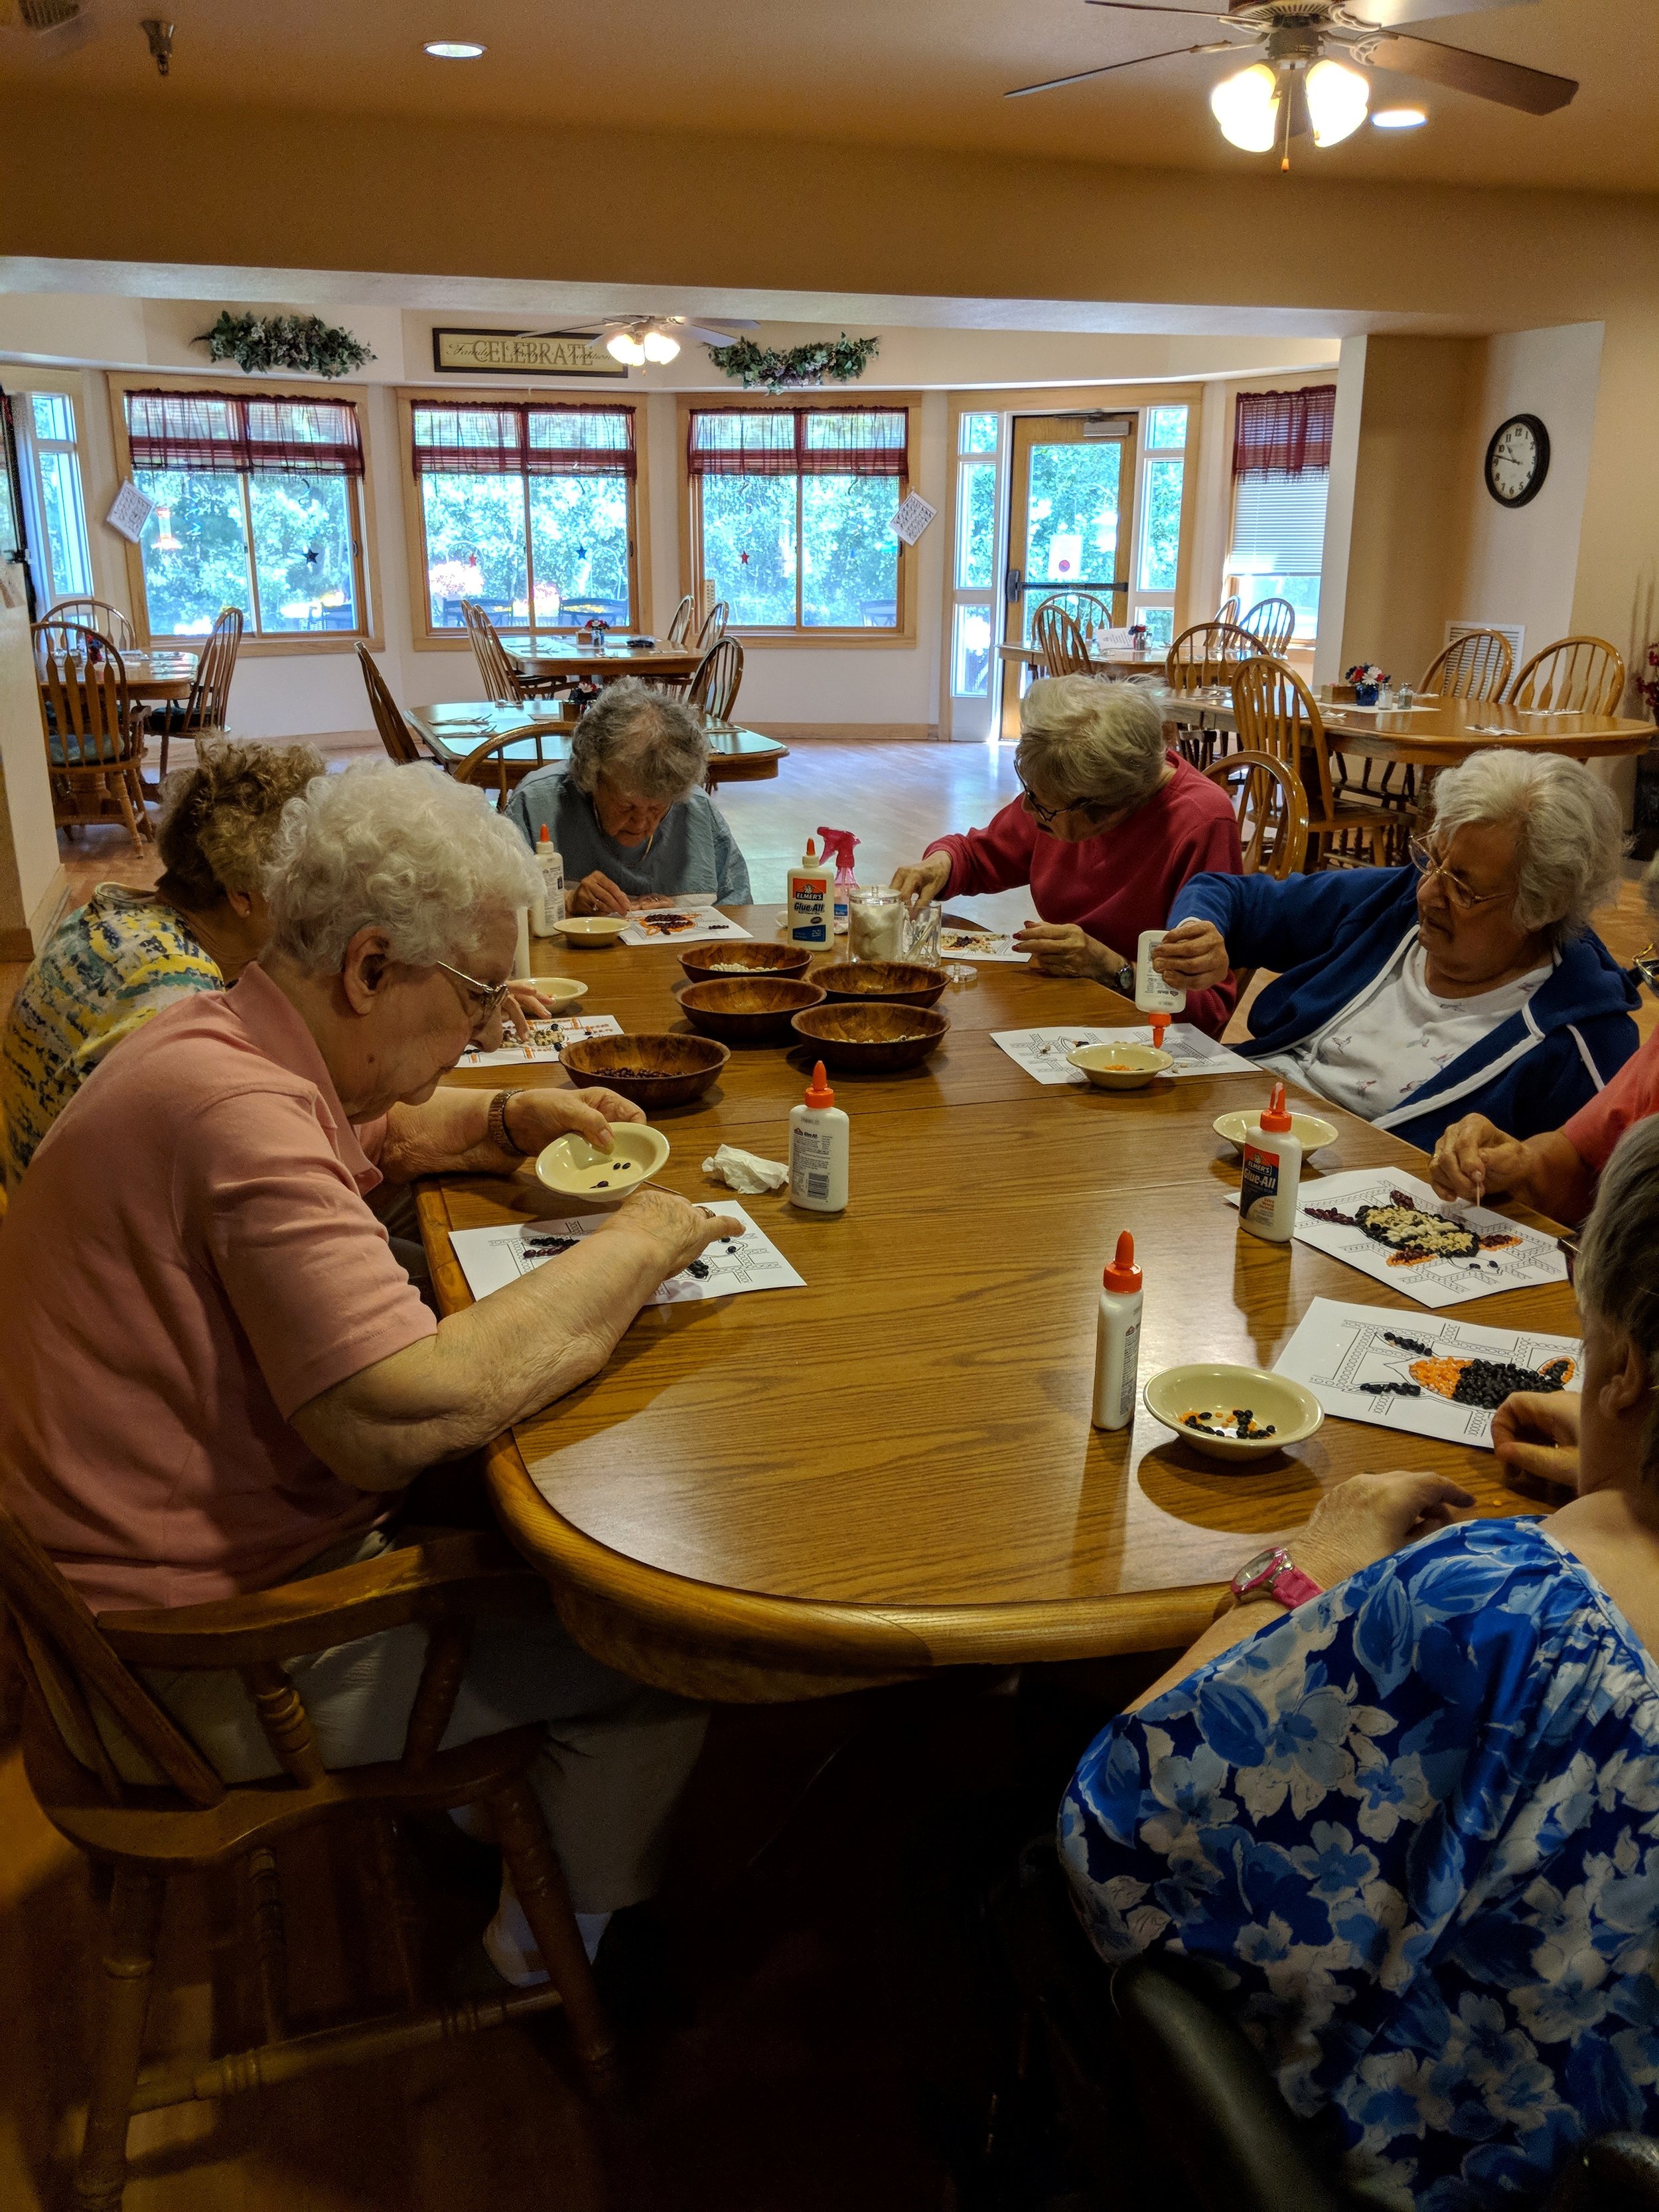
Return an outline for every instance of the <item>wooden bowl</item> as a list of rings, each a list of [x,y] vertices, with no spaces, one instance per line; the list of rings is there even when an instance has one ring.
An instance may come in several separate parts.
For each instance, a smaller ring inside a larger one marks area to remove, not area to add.
[[[705,1037],[643,1033],[583,1038],[563,1047],[560,1062],[576,1084],[606,1086],[649,1110],[695,1100],[709,1089],[730,1056],[726,1046]]]
[[[680,963],[689,979],[695,984],[711,980],[730,980],[737,970],[763,973],[781,977],[799,977],[805,973],[811,957],[809,950],[772,942],[741,940],[729,943],[709,942],[688,949],[680,955]]]
[[[917,1065],[935,1051],[951,1026],[947,1018],[927,1006],[879,1001],[872,1003],[828,1003],[793,1016],[792,1026],[802,1045],[832,1067],[854,1073],[882,1073]]]
[[[763,973],[752,977],[721,978],[683,985],[676,996],[695,1029],[732,1044],[745,1044],[787,1038],[793,1015],[823,1004],[826,994],[813,982]]]
[[[831,1001],[885,1002],[932,1007],[944,992],[946,980],[941,970],[916,963],[874,961],[837,963],[819,968],[811,980],[823,988]]]

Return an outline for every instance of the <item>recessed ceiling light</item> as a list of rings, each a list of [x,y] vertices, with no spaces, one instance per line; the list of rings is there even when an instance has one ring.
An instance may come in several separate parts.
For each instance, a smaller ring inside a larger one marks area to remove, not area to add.
[[[433,41],[423,44],[423,52],[432,58],[446,59],[465,60],[481,58],[487,51],[482,44],[461,41]]]
[[[1375,128],[1390,131],[1407,131],[1423,126],[1428,119],[1425,111],[1413,106],[1395,106],[1376,111],[1370,118]]]

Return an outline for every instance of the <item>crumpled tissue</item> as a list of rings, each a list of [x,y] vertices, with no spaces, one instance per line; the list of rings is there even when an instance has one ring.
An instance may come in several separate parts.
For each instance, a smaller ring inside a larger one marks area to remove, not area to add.
[[[749,1195],[781,1188],[788,1179],[788,1168],[783,1164],[771,1161],[737,1147],[722,1144],[715,1154],[703,1162],[704,1172],[722,1179],[734,1190]]]

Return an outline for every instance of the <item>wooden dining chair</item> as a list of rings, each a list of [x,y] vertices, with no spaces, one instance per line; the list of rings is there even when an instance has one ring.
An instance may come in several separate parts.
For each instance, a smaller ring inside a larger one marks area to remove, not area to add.
[[[542,726],[531,725],[493,734],[484,739],[450,769],[454,781],[495,791],[498,808],[504,805],[509,794],[525,777],[542,766],[566,764],[568,758],[568,738],[576,725],[574,719],[562,726],[550,722]],[[533,747],[533,753],[509,759],[506,754],[508,747]],[[560,740],[551,750],[544,749],[547,740]]]
[[[1265,655],[1245,661],[1232,676],[1232,698],[1241,752],[1263,751],[1296,773],[1305,792],[1309,811],[1308,845],[1312,867],[1379,864],[1403,854],[1409,831],[1409,817],[1370,797],[1345,794],[1336,785],[1323,720],[1313,695],[1302,678],[1285,664]]]
[[[1261,750],[1237,750],[1205,770],[1207,778],[1226,790],[1232,801],[1239,831],[1244,874],[1264,872],[1278,881],[1302,870],[1307,849],[1310,818],[1307,795],[1296,769],[1280,757]]]
[[[1239,618],[1241,627],[1260,639],[1265,652],[1272,657],[1280,658],[1293,640],[1297,614],[1293,604],[1279,596],[1257,602]]]
[[[1468,630],[1443,648],[1428,665],[1417,688],[1419,693],[1487,702],[1501,699],[1513,665],[1513,652],[1508,638],[1497,630],[1483,629]]]
[[[1165,656],[1165,684],[1171,691],[1186,694],[1230,683],[1237,667],[1265,651],[1261,641],[1235,622],[1218,620],[1190,626],[1175,636]],[[1176,725],[1180,751],[1193,764],[1205,769],[1213,757],[1218,743],[1224,743],[1224,732]]]
[[[495,703],[520,704],[529,694],[529,689],[489,615],[476,600],[465,599],[461,602],[464,620],[478,667],[486,698]]]
[[[144,738],[142,713],[132,701],[122,653],[99,632],[55,617],[34,625],[33,636],[54,819],[65,828],[118,819],[125,822],[137,849],[142,853],[149,829],[141,777]]]
[[[689,634],[695,611],[695,603],[691,594],[688,593],[681,598],[667,630],[665,641],[670,647],[684,646]]]
[[[562,2004],[578,2057],[592,2087],[610,2087],[617,2054],[541,1809],[526,1775],[545,1742],[538,1724],[440,1751],[460,1686],[474,1623],[487,1615],[535,1613],[550,1603],[544,1583],[493,1534],[452,1533],[300,1583],[217,1603],[94,1615],[17,1519],[0,1508],[0,1592],[19,1631],[24,1664],[23,1770],[41,1813],[64,1838],[112,1878],[90,2097],[73,2186],[77,2212],[119,2212],[126,2179],[128,2124],[132,2114],[226,2095],[464,2036]],[[441,2006],[423,2003],[412,1909],[393,1824],[399,1816],[477,1805],[486,1812],[552,1981],[501,1996]],[[314,2033],[289,2033],[283,1905],[274,1844],[298,1830],[349,1820],[370,1826],[377,1887],[387,1906],[385,1940],[406,2002],[402,2010]],[[173,1876],[201,1872],[240,1876],[243,1939],[234,1954],[260,2027],[259,2040],[222,2054],[140,2067],[163,1903]],[[348,1769],[325,1769],[287,1662],[410,1623],[427,1629],[426,1658],[398,1759]],[[244,1681],[283,1778],[242,1784],[224,1783],[145,1684],[146,1671],[234,1671]]]
[[[1097,595],[1085,591],[1074,590],[1048,594],[1033,611],[1033,622],[1042,607],[1056,606],[1070,617],[1087,637],[1091,632],[1103,632],[1113,627],[1110,607]]]
[[[434,761],[437,757],[417,737],[404,716],[366,644],[359,642],[356,648],[376,727],[388,757],[403,765]]]
[[[723,600],[716,600],[711,607],[698,630],[696,641],[696,649],[700,653],[706,653],[724,639],[730,617],[730,604]]]
[[[244,616],[239,609],[225,606],[216,619],[194,674],[185,706],[166,705],[152,714],[149,727],[161,737],[160,776],[166,777],[170,740],[175,737],[225,736],[230,690],[244,629]]]
[[[1049,677],[1091,673],[1092,665],[1087,644],[1079,622],[1063,607],[1052,599],[1042,602],[1032,614],[1032,642],[1042,655],[1044,673]]]
[[[1610,716],[1615,714],[1625,692],[1626,672],[1624,659],[1613,644],[1594,636],[1575,635],[1553,642],[1525,663],[1515,678],[1504,702],[1520,709],[1589,714]]]
[[[46,611],[46,619],[57,618],[73,622],[94,630],[125,653],[137,650],[137,635],[128,615],[112,604],[91,596],[65,596],[54,600]]]
[[[1216,623],[1235,625],[1239,622],[1241,601],[1238,594],[1235,593],[1224,598],[1218,607],[1213,619]]]
[[[744,649],[738,640],[723,636],[702,659],[687,687],[684,703],[721,720],[729,720],[741,686],[744,663]]]

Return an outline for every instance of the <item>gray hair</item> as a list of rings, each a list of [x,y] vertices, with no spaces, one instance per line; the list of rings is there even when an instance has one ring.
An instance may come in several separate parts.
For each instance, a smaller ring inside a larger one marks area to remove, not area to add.
[[[518,830],[492,811],[482,788],[453,781],[436,765],[359,762],[339,774],[319,776],[285,806],[269,851],[264,885],[273,922],[271,948],[313,975],[338,973],[351,939],[365,927],[385,930],[394,959],[422,968],[471,951],[492,918],[532,902],[538,878]]]
[[[1558,945],[1587,930],[1593,910],[1616,894],[1624,843],[1620,810],[1607,786],[1586,765],[1552,754],[1487,749],[1438,775],[1432,790],[1433,828],[1447,834],[1474,824],[1513,827],[1516,841],[1517,890],[1512,914],[1519,928],[1543,932]]]
[[[1015,768],[1022,781],[1062,806],[1085,804],[1109,811],[1139,805],[1157,787],[1165,765],[1166,748],[1162,715],[1141,690],[1124,683],[1073,674],[1034,682],[1021,707],[1022,735],[1016,753]]]
[[[1620,1140],[1600,1180],[1597,1198],[1583,1235],[1574,1283],[1581,1310],[1630,1340],[1640,1354],[1655,1389],[1659,1392],[1659,1116],[1649,1116],[1634,1124]],[[1656,1401],[1643,1440],[1643,1467],[1645,1473],[1659,1460],[1659,1405]]]
[[[703,783],[709,750],[700,716],[695,710],[631,677],[610,684],[581,717],[572,737],[568,775],[577,788],[591,795],[601,771],[629,795],[672,806]]]

